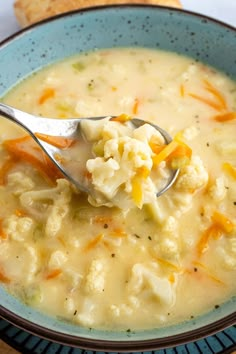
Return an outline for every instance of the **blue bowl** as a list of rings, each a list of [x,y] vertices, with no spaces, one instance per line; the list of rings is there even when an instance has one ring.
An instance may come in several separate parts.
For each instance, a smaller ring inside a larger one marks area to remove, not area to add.
[[[154,6],[138,5],[115,5],[117,6],[97,7],[86,10],[73,12],[47,20],[26,29],[9,38],[0,44],[0,97],[27,76],[49,64],[75,54],[97,48],[104,48],[134,46],[160,49],[177,52],[200,60],[224,72],[233,78],[236,78],[236,29],[219,22],[203,16],[184,11]],[[53,341],[57,341],[64,344],[87,349],[110,351],[137,351],[150,350],[173,346],[193,341],[221,330],[236,323],[236,297],[214,310],[193,320],[163,328],[133,332],[114,332],[94,330],[90,330],[64,322],[41,313],[23,304],[6,292],[4,287],[0,287],[0,315],[7,320],[25,330]]]

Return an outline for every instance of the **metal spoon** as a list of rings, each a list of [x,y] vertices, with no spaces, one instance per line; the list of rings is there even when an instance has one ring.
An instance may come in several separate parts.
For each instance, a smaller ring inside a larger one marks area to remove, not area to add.
[[[47,143],[37,137],[34,133],[39,133],[44,134],[72,139],[77,139],[81,142],[82,136],[80,125],[81,121],[85,119],[90,120],[100,120],[106,118],[106,116],[98,117],[80,118],[62,119],[46,118],[32,115],[14,108],[0,102],[0,114],[6,118],[19,125],[27,131],[44,151],[63,174],[66,178],[76,186],[80,190],[89,194],[91,194],[91,186],[86,185],[84,179],[79,179],[79,176],[71,173],[55,156],[59,155],[63,156],[63,152],[61,149]],[[172,140],[171,136],[164,130],[158,126],[146,121],[136,118],[130,120],[136,129],[146,123],[152,126],[160,132],[164,139],[166,144],[170,143]],[[171,187],[175,181],[179,173],[179,169],[172,171],[170,177],[167,182],[156,194],[157,198]]]

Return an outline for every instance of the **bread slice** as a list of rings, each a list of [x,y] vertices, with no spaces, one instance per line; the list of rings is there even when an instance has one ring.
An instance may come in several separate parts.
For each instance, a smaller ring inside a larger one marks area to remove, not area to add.
[[[24,27],[39,21],[55,15],[78,9],[94,6],[98,6],[116,4],[134,3],[135,4],[150,4],[166,6],[175,7],[181,7],[181,4],[179,0],[15,0],[14,7],[15,14],[18,21],[21,26]]]

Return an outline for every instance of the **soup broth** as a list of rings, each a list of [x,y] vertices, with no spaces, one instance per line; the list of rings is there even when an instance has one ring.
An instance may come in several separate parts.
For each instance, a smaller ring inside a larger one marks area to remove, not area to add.
[[[122,48],[97,51],[76,56],[50,66],[26,79],[4,97],[2,101],[24,111],[40,116],[62,118],[119,115],[123,113],[155,123],[167,131],[175,139],[189,146],[193,152],[191,158],[181,166],[179,175],[173,187],[153,202],[139,207],[128,208],[124,207],[93,206],[88,201],[88,196],[76,190],[45,158],[21,129],[4,118],[0,119],[0,204],[0,280],[9,292],[27,304],[49,314],[83,326],[116,330],[154,328],[184,321],[212,310],[236,294],[236,113],[236,84],[223,74],[194,60],[171,53],[140,48]],[[112,186],[112,178],[106,182]]]

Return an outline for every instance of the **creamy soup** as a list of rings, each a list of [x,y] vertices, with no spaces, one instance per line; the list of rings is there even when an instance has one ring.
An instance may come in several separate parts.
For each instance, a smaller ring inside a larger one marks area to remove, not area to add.
[[[142,203],[141,187],[148,175],[144,172],[140,183],[134,183],[129,162],[123,172],[132,178],[128,188],[135,204],[96,203],[74,188],[58,171],[33,142],[22,130],[4,118],[0,119],[0,204],[0,281],[9,291],[27,304],[49,314],[86,327],[116,330],[136,330],[163,326],[187,320],[216,308],[236,294],[236,118],[236,84],[227,77],[202,63],[171,53],[138,48],[96,51],[73,57],[44,69],[21,83],[1,101],[25,111],[42,116],[58,118],[104,116],[126,114],[132,117],[139,117],[159,125],[168,132],[181,147],[172,151],[172,159],[180,169],[180,173],[173,187],[160,197]],[[105,193],[116,190],[117,179],[104,168],[94,170],[94,161],[88,164],[89,179],[94,172],[94,183],[99,180],[100,192]],[[116,148],[109,156],[104,153],[104,144],[116,133],[112,128],[109,132],[104,130],[93,144],[95,155],[107,161],[115,156]],[[165,165],[169,164],[170,153],[161,153],[148,134],[144,132],[143,137],[152,151],[152,160]],[[123,150],[117,145],[117,154],[120,162]],[[89,125],[90,133],[97,132],[98,127]],[[114,194],[107,193],[106,198],[112,202]],[[134,153],[130,158],[132,162],[138,155]],[[118,134],[120,138],[126,136],[124,132]]]

